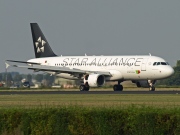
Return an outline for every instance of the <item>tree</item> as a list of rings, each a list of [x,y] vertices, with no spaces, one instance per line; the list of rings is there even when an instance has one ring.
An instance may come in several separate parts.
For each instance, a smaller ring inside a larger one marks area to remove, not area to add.
[[[44,77],[45,81],[46,79],[45,83],[46,81],[45,85],[48,86],[52,85],[52,83],[53,83],[55,78],[53,78],[55,77],[49,74],[46,74]]]
[[[176,67],[180,67],[180,60],[177,60]]]
[[[15,82],[20,82],[22,80],[22,76],[20,74],[16,74],[13,79],[14,79]]]
[[[1,73],[0,75],[0,81],[4,80],[3,79],[3,75]]]
[[[30,74],[29,73],[26,77],[27,81],[29,81],[31,84],[32,80],[32,75]]]
[[[35,75],[35,80],[39,82],[42,82],[43,79],[43,75],[42,74],[39,74]]]
[[[169,78],[159,81],[158,84],[160,85],[173,86],[173,85],[176,86],[180,85],[180,60],[178,60],[175,67],[174,68],[175,73]]]
[[[11,73],[7,73],[7,86],[8,86],[12,85],[13,81],[13,79]]]
[[[7,73],[7,81],[13,81],[13,79],[11,73]]]

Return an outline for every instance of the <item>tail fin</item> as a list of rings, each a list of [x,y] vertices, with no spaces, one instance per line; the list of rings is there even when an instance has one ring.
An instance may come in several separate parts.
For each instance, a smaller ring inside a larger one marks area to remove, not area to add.
[[[35,57],[37,58],[46,57],[50,57],[57,56],[52,50],[50,46],[49,45],[49,44],[46,39],[37,23],[30,23],[32,35],[34,45]]]

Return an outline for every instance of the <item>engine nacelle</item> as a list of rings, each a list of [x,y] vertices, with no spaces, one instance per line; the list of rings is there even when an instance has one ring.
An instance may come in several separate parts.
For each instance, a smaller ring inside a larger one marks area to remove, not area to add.
[[[89,83],[87,84],[91,87],[99,87],[104,85],[105,83],[105,77],[103,75],[97,74],[89,74],[91,75],[86,75],[84,78],[84,84]]]
[[[150,86],[148,82],[148,80],[141,80],[139,81],[133,81],[133,83],[136,83],[137,87],[149,88]]]

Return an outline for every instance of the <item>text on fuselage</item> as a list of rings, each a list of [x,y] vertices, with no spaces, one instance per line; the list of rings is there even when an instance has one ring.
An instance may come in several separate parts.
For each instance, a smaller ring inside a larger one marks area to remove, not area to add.
[[[64,58],[62,61],[62,62],[64,65],[71,64],[84,64],[95,65],[99,65],[106,66],[114,64],[112,65],[119,65],[117,64],[124,66],[132,66],[132,65],[136,66],[140,66],[143,60],[143,58],[92,58],[94,59],[90,58]]]

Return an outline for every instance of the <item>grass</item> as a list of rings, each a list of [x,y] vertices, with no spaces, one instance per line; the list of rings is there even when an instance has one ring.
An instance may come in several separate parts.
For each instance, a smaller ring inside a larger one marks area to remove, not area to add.
[[[56,134],[60,134],[85,135],[97,135],[101,134],[106,135],[115,135],[119,134],[140,135],[149,134],[147,135],[156,134],[167,134],[171,135],[180,134],[180,108],[175,107],[170,109],[166,108],[144,107],[145,106],[139,107],[131,106],[126,108],[122,108],[116,107],[117,108],[99,107],[92,107],[70,106],[66,107],[62,106],[58,108],[28,108],[30,109],[22,108],[18,108],[0,109],[0,134],[6,135],[7,134],[19,134],[25,135],[29,134],[48,135]]]
[[[115,107],[119,106],[120,107],[125,107],[130,105],[141,106],[147,106],[171,108],[174,107],[180,107],[180,95],[176,94],[177,95],[150,95],[146,94],[142,95],[136,95],[134,94],[130,95],[109,94],[103,95],[105,94],[97,94],[99,95],[93,94],[82,94],[84,95],[78,94],[73,95],[69,94],[62,94],[54,95],[56,94],[53,94],[49,95],[0,95],[0,108],[22,107],[24,108],[39,107],[53,107],[74,105],[77,106],[85,106],[92,107],[90,106],[97,107],[101,107],[105,106],[110,107],[114,106]]]
[[[179,127],[180,113],[180,95],[177,94],[171,95],[164,94],[160,95],[143,94],[143,95],[134,94],[128,95],[130,94],[48,94],[40,95],[36,94],[30,95],[20,95],[17,94],[13,95],[0,95],[0,134],[6,135],[11,134],[37,134],[41,135],[48,134],[75,134],[79,135],[80,133],[85,135],[88,134],[108,134],[106,135],[115,134],[162,134],[179,134],[180,132]]]

